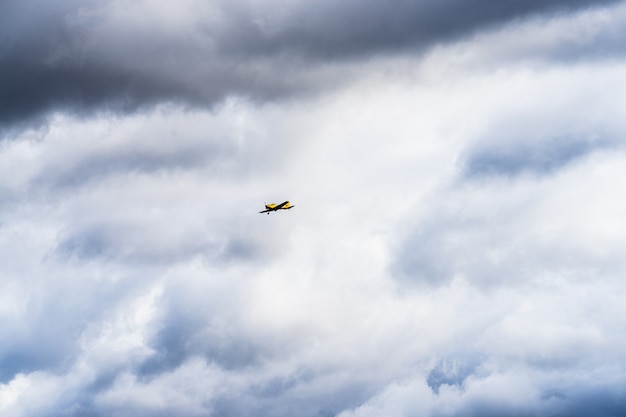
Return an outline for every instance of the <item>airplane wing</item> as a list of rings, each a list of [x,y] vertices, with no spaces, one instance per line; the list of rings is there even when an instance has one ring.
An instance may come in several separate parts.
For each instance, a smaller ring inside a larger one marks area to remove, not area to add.
[[[289,206],[289,200],[284,202],[277,205],[272,205],[270,206],[266,205],[266,210],[261,211],[258,213],[268,213],[272,211],[277,211],[281,209],[288,209],[294,206]]]

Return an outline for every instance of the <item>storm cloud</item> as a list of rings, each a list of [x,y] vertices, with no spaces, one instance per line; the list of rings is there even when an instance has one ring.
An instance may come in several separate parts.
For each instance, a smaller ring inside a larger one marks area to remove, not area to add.
[[[3,416],[37,417],[68,416],[376,416],[623,415],[626,380],[625,294],[626,199],[621,191],[626,171],[626,49],[626,6],[623,2],[541,1],[408,1],[390,2],[182,1],[175,5],[149,0],[132,3],[104,0],[44,2],[8,0],[0,6],[0,408]],[[264,203],[289,201],[296,206],[287,212],[260,214]]]
[[[435,46],[543,13],[553,17],[589,6],[585,1],[516,1],[503,3],[479,1],[401,1],[391,5],[382,1],[357,2],[353,1],[312,3],[307,1],[231,2],[202,2],[186,0],[172,7],[149,1],[126,5],[113,1],[95,1],[79,2],[64,0],[51,5],[32,0],[19,2],[11,0],[0,5],[0,121],[6,126],[25,120],[36,121],[56,110],[88,115],[98,111],[128,112],[163,102],[177,102],[210,108],[228,97],[241,96],[263,101],[319,93],[359,74],[362,60],[399,53],[422,54]],[[594,8],[616,1],[594,2]]]

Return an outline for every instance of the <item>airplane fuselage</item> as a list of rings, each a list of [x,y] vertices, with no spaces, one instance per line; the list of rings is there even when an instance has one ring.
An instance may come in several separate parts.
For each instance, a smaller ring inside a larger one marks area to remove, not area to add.
[[[265,204],[265,210],[264,210],[258,213],[266,213],[269,215],[270,212],[275,211],[282,210],[286,210],[290,209],[294,207],[294,205],[291,205],[289,201],[285,201],[285,202],[278,204],[270,203],[272,204]]]

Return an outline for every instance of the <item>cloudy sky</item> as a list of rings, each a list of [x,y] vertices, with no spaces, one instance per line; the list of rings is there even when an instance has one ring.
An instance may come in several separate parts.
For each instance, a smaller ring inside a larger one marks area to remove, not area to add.
[[[248,417],[501,416],[622,416],[626,414],[626,196],[623,192],[626,164],[626,2],[562,0],[352,0],[332,1],[292,0],[140,0],[3,0],[0,5],[0,412],[3,417],[210,416]],[[297,206],[291,211],[260,215],[264,203],[288,200]]]

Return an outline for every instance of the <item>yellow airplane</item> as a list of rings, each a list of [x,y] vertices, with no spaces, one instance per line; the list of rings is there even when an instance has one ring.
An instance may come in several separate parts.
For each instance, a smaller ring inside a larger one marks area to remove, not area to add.
[[[268,214],[273,211],[282,210],[287,210],[292,208],[296,206],[292,205],[291,205],[289,201],[285,201],[285,202],[278,204],[273,204],[273,203],[265,205],[266,210],[264,210],[258,213],[265,213],[267,212]]]

